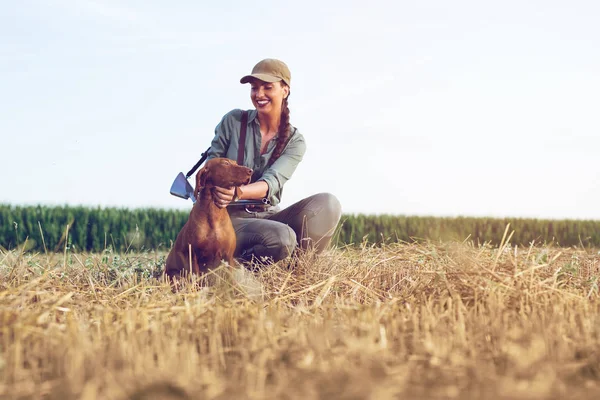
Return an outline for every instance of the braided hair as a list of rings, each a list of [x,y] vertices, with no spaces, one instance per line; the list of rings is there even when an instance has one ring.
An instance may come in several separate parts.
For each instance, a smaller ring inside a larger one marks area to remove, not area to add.
[[[291,133],[291,126],[289,122],[289,118],[290,112],[288,105],[289,92],[287,97],[283,99],[282,103],[282,107],[279,127],[278,128],[278,137],[276,146],[271,157],[269,161],[269,166],[273,164],[281,155]]]

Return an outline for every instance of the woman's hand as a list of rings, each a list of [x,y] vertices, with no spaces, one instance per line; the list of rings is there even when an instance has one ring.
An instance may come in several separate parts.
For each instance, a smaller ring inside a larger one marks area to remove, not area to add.
[[[267,196],[268,192],[268,184],[264,181],[259,181],[250,184],[237,187],[225,188],[214,186],[214,203],[220,208],[224,208],[235,199],[236,188],[238,191],[237,193],[238,197],[236,200],[242,199],[242,194],[244,199],[261,199]]]
[[[225,208],[233,199],[235,192],[235,187],[229,188],[225,188],[214,186],[214,201],[218,208]]]

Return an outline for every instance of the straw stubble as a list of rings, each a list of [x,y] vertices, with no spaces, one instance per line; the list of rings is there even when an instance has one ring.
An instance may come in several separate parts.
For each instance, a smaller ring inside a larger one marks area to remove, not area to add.
[[[168,284],[158,279],[165,254],[22,254],[11,252],[0,254],[0,397],[23,399],[177,399],[200,398],[296,399],[325,398],[349,399],[436,398],[596,398],[600,393],[600,323],[597,279],[600,266],[597,251],[570,248],[514,248],[507,241],[498,248],[461,243],[400,244],[332,250],[320,256],[306,255],[290,266],[289,262],[260,269],[256,272],[221,269],[212,274],[212,286],[199,288],[203,280],[183,286],[183,290],[173,295]]]

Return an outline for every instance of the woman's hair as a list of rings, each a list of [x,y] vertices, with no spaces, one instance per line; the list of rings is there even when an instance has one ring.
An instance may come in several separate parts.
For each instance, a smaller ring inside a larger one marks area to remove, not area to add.
[[[288,141],[289,137],[291,133],[291,126],[289,122],[289,118],[290,112],[288,105],[289,91],[288,96],[282,100],[282,107],[279,127],[278,132],[277,144],[269,161],[269,165],[271,165],[280,157],[283,150]],[[282,86],[286,83],[281,82]]]

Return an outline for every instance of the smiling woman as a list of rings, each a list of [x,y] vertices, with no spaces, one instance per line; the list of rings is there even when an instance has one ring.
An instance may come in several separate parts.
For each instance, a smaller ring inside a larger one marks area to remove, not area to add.
[[[315,249],[318,253],[325,249],[329,243],[341,216],[341,206],[336,197],[329,193],[320,193],[303,199],[283,210],[279,207],[285,183],[290,179],[305,154],[306,146],[304,137],[290,122],[290,111],[288,105],[291,83],[291,75],[286,63],[275,59],[265,59],[256,64],[251,74],[241,78],[240,83],[251,83],[250,96],[255,109],[244,111],[236,109],[226,114],[216,128],[215,133],[207,158],[224,157],[237,160],[239,164],[253,169],[251,183],[237,187],[215,187],[215,203],[221,208],[232,205],[228,208],[237,237],[236,256],[243,260],[278,261],[291,255],[295,249]],[[266,206],[247,209],[234,206],[236,200],[256,200],[262,199]]]

